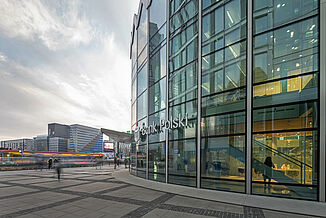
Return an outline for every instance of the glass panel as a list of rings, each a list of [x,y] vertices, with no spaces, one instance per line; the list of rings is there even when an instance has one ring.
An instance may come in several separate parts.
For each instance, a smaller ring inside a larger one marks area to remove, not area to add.
[[[158,181],[165,182],[165,142],[161,142],[163,143],[149,144],[149,158],[148,162],[149,170],[148,168],[149,174],[149,179],[152,180]]]
[[[168,152],[169,158],[169,175],[168,179],[169,183],[179,184],[189,186],[196,186],[196,141],[194,138],[193,140],[173,141],[169,141],[169,154]]]
[[[147,149],[147,145],[140,145],[138,146],[137,157],[137,175],[144,178],[146,177],[146,161]]]
[[[149,116],[149,125],[152,125],[153,123],[158,125],[160,124],[160,120],[166,120],[166,110],[164,110]],[[149,135],[149,141],[150,143],[153,142],[165,141],[166,137],[165,136],[165,127],[162,132],[158,133],[152,134]]]
[[[317,101],[312,103],[306,103],[274,107],[256,110],[253,111],[253,132],[270,131],[292,129],[298,129],[317,128],[318,122],[318,105]]]
[[[136,114],[137,116],[136,111],[136,103],[137,105],[136,101],[133,105],[132,103],[131,114],[131,125],[134,125],[136,122]]]
[[[177,10],[177,11],[170,20],[170,33],[172,33],[177,29],[186,23],[198,13],[198,0],[191,0],[183,6],[182,7],[182,8]],[[170,4],[171,4],[171,9],[175,8],[172,6],[177,2],[181,2],[177,0],[173,0]],[[172,14],[175,12],[172,10],[169,12]]]
[[[263,134],[257,134],[253,135],[253,158],[252,160],[253,168],[252,180],[255,182],[260,184],[253,184],[253,193],[268,195],[279,196],[317,200],[317,194],[318,166],[318,133],[315,131],[301,131],[299,132],[287,132]]]
[[[244,89],[238,89],[232,91],[219,94],[202,98],[202,116],[206,116],[223,113],[241,110],[245,109],[245,102],[246,90]]]
[[[169,100],[172,104],[176,104],[189,100],[193,99],[197,97],[197,61],[192,64],[187,66],[176,72],[171,75],[170,74],[169,83]]]
[[[245,144],[245,136],[232,136],[230,137],[206,138],[201,139],[201,169],[202,167],[201,174],[202,182],[201,186],[205,188],[224,190],[230,191],[243,192],[245,191],[245,150],[244,152]]]
[[[225,29],[227,29],[235,25],[245,18],[246,16],[246,1],[238,0],[233,0],[225,5],[225,16],[224,14],[225,22]]]
[[[135,141],[139,144],[146,144],[147,142],[147,135],[142,135],[139,130],[135,135],[134,133],[135,138]],[[144,118],[136,123],[137,128],[138,127],[147,126],[148,122],[147,117]]]
[[[147,61],[147,56],[148,52],[147,45],[146,45],[141,53],[138,58],[138,68],[140,68],[143,64],[146,59]]]
[[[259,36],[254,38],[254,58],[253,62],[254,76],[254,83],[256,83],[274,79],[287,77],[315,71],[318,71],[318,23],[317,18],[312,18],[268,33]]]
[[[213,11],[203,17],[202,24],[202,54],[204,55],[212,52],[239,41],[246,38],[246,1],[235,0],[233,1],[229,1],[224,7],[223,5],[217,8]],[[244,52],[246,52],[246,48],[244,46]]]
[[[137,30],[138,36],[138,56],[139,56],[144,47],[147,43],[147,10],[145,5],[143,4],[142,3],[142,8],[141,12],[139,25]]]
[[[166,106],[166,78],[163,78],[162,80],[151,87],[150,86],[149,101],[149,114],[151,114],[160,110],[164,109]]]
[[[282,80],[255,86],[253,88],[253,106],[255,107],[273,105],[288,103],[300,101],[305,101],[319,98],[318,97],[318,91],[317,86],[318,88],[317,74],[311,74],[313,75],[301,76]]]
[[[201,132],[202,136],[209,136],[228,135],[244,133],[245,133],[246,123],[246,117],[245,112],[237,112],[239,113],[223,114],[225,115],[206,117],[207,118],[202,118],[201,125]]]
[[[139,120],[143,118],[147,115],[147,91],[145,91],[142,95],[138,97],[137,106],[137,120]]]
[[[166,1],[158,0],[153,0],[150,7],[150,37],[152,37],[163,24],[166,20]]]
[[[166,45],[164,45],[161,49],[150,58],[149,80],[150,85],[154,84],[157,81],[166,75]]]
[[[148,83],[147,66],[147,62],[140,71],[137,76],[138,87],[137,91],[138,97],[146,88],[147,90]]]
[[[256,0],[254,2],[254,33],[257,33],[268,30],[299,19],[313,15],[318,13],[317,8],[318,10],[318,0],[270,0],[266,1]]]
[[[166,24],[164,24],[164,25],[150,40],[150,54],[154,52],[157,47],[165,42],[164,40],[166,39]]]
[[[137,96],[137,77],[135,77],[135,78],[132,82],[132,102],[134,102],[136,100]]]

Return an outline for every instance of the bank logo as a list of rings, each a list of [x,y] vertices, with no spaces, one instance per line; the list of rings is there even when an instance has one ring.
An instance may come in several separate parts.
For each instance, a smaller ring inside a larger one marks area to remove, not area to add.
[[[158,124],[154,122],[150,125],[147,127],[144,122],[142,125],[143,126],[139,126],[135,129],[135,133],[139,133],[138,132],[142,135],[149,135],[159,133],[163,131],[165,129],[169,130],[169,129],[173,130],[174,129],[183,128],[187,128],[188,126],[188,113],[187,113],[183,116],[182,117],[180,113],[177,118],[172,118],[172,116],[169,120],[161,119],[159,123],[160,124]]]

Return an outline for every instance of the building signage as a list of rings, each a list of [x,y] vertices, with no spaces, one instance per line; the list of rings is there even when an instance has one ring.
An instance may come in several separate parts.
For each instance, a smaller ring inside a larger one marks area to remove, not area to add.
[[[138,126],[135,130],[136,134],[138,132],[140,132],[141,135],[146,135],[155,134],[161,132],[165,129],[172,129],[170,130],[181,128],[187,128],[188,126],[188,115],[186,112],[185,116],[181,116],[181,114],[179,114],[177,118],[172,118],[172,117],[168,120],[161,119],[159,123],[160,124],[158,124],[154,122],[149,126],[147,127],[144,122],[142,126]]]

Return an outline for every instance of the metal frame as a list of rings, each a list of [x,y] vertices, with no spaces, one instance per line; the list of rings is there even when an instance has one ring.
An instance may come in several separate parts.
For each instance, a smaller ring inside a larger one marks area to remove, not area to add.
[[[149,46],[150,40],[150,24],[149,19],[150,21],[150,16],[149,3],[151,3],[150,1],[144,8],[147,12],[147,126],[149,126],[149,94],[150,96],[149,90],[150,86],[149,77],[149,72],[150,62],[149,64],[150,54]],[[149,179],[149,163],[148,165],[149,157],[149,136],[147,133],[146,137],[147,141],[146,146],[146,179]]]
[[[202,61],[201,63],[202,55],[201,57],[202,43],[201,45],[202,39],[202,33],[201,35],[202,29],[202,1],[199,1],[198,10],[198,59],[197,88],[197,138],[197,147],[196,151],[197,159],[196,158],[197,170],[197,180],[196,185],[197,183],[197,188],[201,188],[201,74],[201,69]]]
[[[166,118],[170,117],[169,116],[169,43],[170,45],[169,40],[170,39],[169,32],[169,26],[170,16],[169,18],[170,10],[170,0],[166,0]],[[168,183],[168,150],[169,146],[168,131],[167,129],[165,133],[166,134],[165,153],[165,174],[166,174],[165,178],[165,182]]]
[[[252,155],[252,149],[251,145],[252,137],[252,90],[252,78],[253,74],[252,71],[253,49],[253,2],[252,0],[248,0],[247,5],[247,75],[247,83],[246,104],[247,108],[246,109],[247,120],[246,133],[246,168],[245,172],[246,178],[246,189],[245,189],[247,194],[251,194],[251,182],[252,178],[251,175],[252,169],[251,165],[252,165],[251,159]]]
[[[326,111],[326,65],[325,61],[326,59],[326,6],[326,0],[320,0],[320,10],[319,19],[320,32],[319,36],[320,42],[320,62],[319,60],[320,66],[320,74],[319,72],[320,78],[320,117],[320,153],[319,180],[320,178],[319,185],[319,201],[324,202],[326,201],[326,189],[325,185],[326,179],[326,140]]]

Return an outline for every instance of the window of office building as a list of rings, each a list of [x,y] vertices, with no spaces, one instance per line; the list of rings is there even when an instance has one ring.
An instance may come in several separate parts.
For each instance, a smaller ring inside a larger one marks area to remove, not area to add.
[[[190,186],[196,186],[196,144],[197,108],[197,100],[194,99],[197,97],[197,71],[198,66],[197,62],[198,52],[198,18],[196,15],[198,12],[198,0],[192,0],[186,1],[182,4],[177,0],[170,1],[170,36],[169,59],[169,117],[175,118],[184,117],[188,112],[188,128],[180,128],[173,130],[169,130],[168,137],[169,137],[168,162],[168,183],[180,184]]]
[[[139,72],[137,76],[137,94],[138,96],[142,94],[145,89],[146,91],[148,84],[148,80],[147,67],[147,63]]]
[[[139,24],[137,29],[138,39],[138,47],[137,45],[138,51],[138,57],[144,49],[144,48],[147,43],[148,38],[147,37],[147,10],[145,5],[143,4],[142,3]]]
[[[165,182],[165,142],[161,142],[159,143],[149,144],[148,163],[148,165],[149,179],[152,180],[163,182]]]
[[[137,121],[143,119],[147,114],[147,91],[145,91],[142,95],[138,97],[137,104]]]
[[[235,0],[231,1],[221,1],[215,4],[211,1],[204,1],[202,24],[202,82],[201,86],[202,94],[202,100],[201,105],[202,109],[201,130],[201,187],[211,189],[224,190],[238,192],[245,192],[245,156],[246,112],[245,102],[246,94],[246,5],[246,1]]]
[[[165,44],[162,48],[150,57],[149,74],[149,81],[150,85],[152,85],[156,82],[162,78],[166,75],[166,46]]]
[[[147,145],[145,144],[139,144],[137,147],[137,176],[144,178],[146,178],[146,167]]]
[[[153,0],[150,6],[150,25],[150,38],[155,34],[166,21],[166,1],[158,0]]]
[[[151,114],[159,111],[165,108],[166,106],[166,78],[163,78],[162,80],[158,82],[154,85],[149,88],[149,114]]]
[[[169,154],[168,152],[169,160],[169,172],[168,179],[169,183],[179,184],[189,186],[196,186],[196,139],[187,139],[189,140],[169,141]]]
[[[263,32],[282,25],[287,24],[299,19],[305,18],[318,13],[318,8],[319,0],[267,0],[269,1],[253,0],[254,12],[254,20],[253,25],[254,29],[254,33],[258,33]]]
[[[162,120],[166,120],[166,110],[162,110],[158,112],[149,116],[149,121],[148,125],[160,125],[160,121]],[[150,143],[156,142],[165,141],[166,138],[165,133],[165,129],[161,130],[163,131],[157,133],[151,134],[148,136],[149,142]]]
[[[253,103],[252,172],[252,192],[256,194],[280,196],[313,200],[317,200],[318,180],[318,156],[319,148],[318,139],[319,135],[318,116],[319,112],[318,93],[318,77],[319,73],[318,52],[319,48],[318,16],[314,16],[318,5],[316,1],[310,0],[276,1],[263,2],[255,1],[254,10],[254,21],[255,29],[253,53]],[[268,11],[267,8],[274,8]]]

